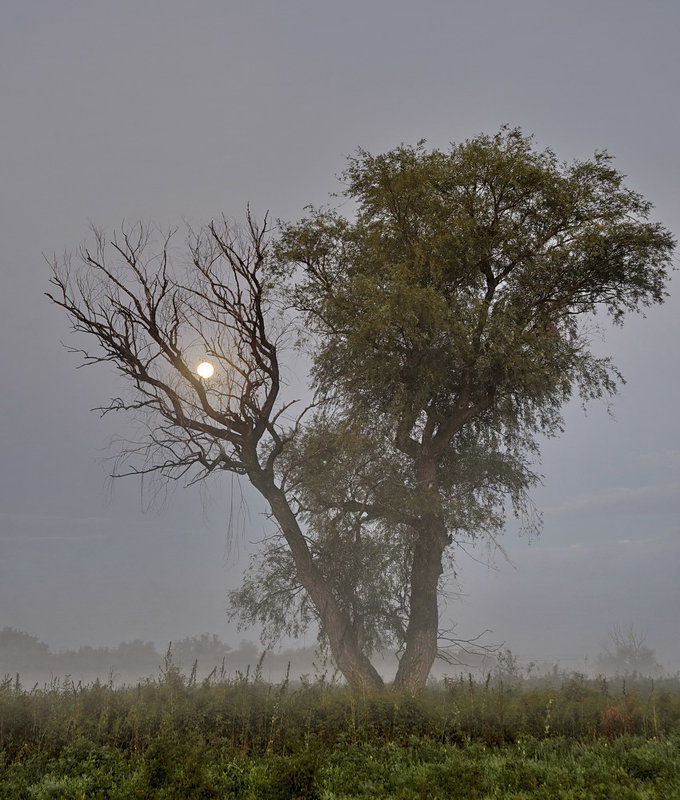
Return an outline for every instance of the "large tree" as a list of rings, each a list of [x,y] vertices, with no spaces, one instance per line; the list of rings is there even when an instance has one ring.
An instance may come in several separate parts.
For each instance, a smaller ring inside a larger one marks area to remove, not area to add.
[[[403,146],[378,157],[360,151],[344,174],[347,195],[357,206],[351,219],[329,210],[314,210],[301,222],[281,226],[272,249],[267,251],[267,230],[251,220],[240,237],[225,223],[209,226],[191,240],[192,269],[173,275],[168,242],[149,257],[143,230],[81,252],[85,273],[54,262],[55,301],[69,312],[77,330],[96,336],[101,349],[87,361],[113,361],[134,387],[133,396],[113,401],[111,408],[150,412],[148,434],[138,451],[145,461],[133,471],[156,470],[171,476],[197,469],[194,479],[221,468],[245,475],[267,500],[278,528],[231,601],[245,620],[258,620],[272,636],[317,621],[339,668],[352,686],[381,688],[383,682],[368,658],[375,647],[395,642],[402,651],[394,688],[416,691],[423,687],[437,652],[443,568],[464,541],[502,531],[507,497],[519,513],[526,511],[540,437],[561,430],[561,408],[576,390],[586,400],[614,392],[618,376],[609,359],[594,356],[590,344],[594,316],[600,309],[620,324],[626,314],[662,301],[674,241],[667,230],[649,220],[650,205],[627,187],[604,152],[587,161],[564,164],[550,150],[539,152],[520,131],[504,129],[495,136],[480,136],[443,152]],[[309,420],[289,420],[282,398],[278,339],[297,314],[304,324],[318,406]],[[205,354],[217,364],[216,378],[204,382],[193,372],[193,362]]]
[[[330,548],[333,564],[346,563],[349,577],[377,590],[360,616],[364,625],[372,617],[380,632],[389,631],[403,651],[394,686],[413,690],[424,684],[437,651],[439,589],[446,555],[453,556],[462,539],[495,533],[503,527],[503,497],[509,495],[520,513],[526,508],[540,436],[556,435],[562,427],[561,407],[577,391],[584,401],[614,392],[619,375],[609,359],[595,356],[590,342],[595,325],[609,315],[619,324],[627,313],[662,301],[673,240],[664,227],[648,221],[650,205],[627,187],[606,152],[573,164],[561,163],[550,150],[539,152],[521,131],[504,129],[494,136],[480,136],[443,152],[405,146],[377,157],[360,151],[342,177],[356,213],[350,220],[330,210],[314,210],[300,223],[284,226],[277,245],[278,274],[289,279],[290,303],[303,312],[314,335],[314,379],[325,405],[306,435],[293,470],[301,486],[307,523],[329,539],[352,544],[348,554],[357,557],[357,531],[374,543],[390,535],[400,543],[377,551],[396,555],[391,569],[372,554],[372,570],[351,566]],[[319,471],[319,459],[335,466]]]

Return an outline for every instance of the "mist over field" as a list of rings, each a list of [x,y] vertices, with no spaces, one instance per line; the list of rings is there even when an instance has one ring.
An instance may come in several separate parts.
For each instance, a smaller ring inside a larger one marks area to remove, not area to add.
[[[161,680],[173,669],[191,680],[231,681],[260,679],[270,683],[324,681],[343,684],[343,677],[335,668],[328,653],[316,646],[267,649],[246,639],[232,645],[223,642],[217,635],[205,633],[168,643],[165,647],[139,640],[121,643],[115,647],[82,647],[76,650],[53,649],[29,633],[5,627],[0,633],[0,678],[19,680],[25,688],[59,685],[68,682],[87,685],[97,681],[115,686],[133,685],[151,680]],[[678,673],[659,663],[644,634],[631,626],[618,626],[610,631],[605,645],[596,653],[579,660],[571,659],[560,662],[521,659],[507,646],[484,646],[477,642],[445,649],[446,658],[437,659],[431,673],[430,682],[472,677],[480,682],[491,676],[509,681],[542,680],[560,683],[574,676],[620,678],[649,678],[678,677]],[[396,655],[384,652],[374,660],[385,681],[393,679],[398,664]]]
[[[590,158],[596,149],[608,149],[630,184],[654,204],[653,218],[680,232],[677,78],[680,5],[662,0],[555,4],[488,2],[388,2],[325,4],[265,0],[86,3],[78,1],[5,0],[0,11],[0,104],[3,120],[0,193],[0,359],[2,403],[0,465],[0,676],[19,672],[26,685],[69,674],[74,680],[135,681],[162,670],[169,641],[183,669],[241,671],[254,668],[262,651],[257,625],[242,631],[227,616],[227,593],[239,586],[250,555],[272,528],[253,490],[229,476],[143,495],[134,477],[107,484],[109,440],[130,433],[128,421],[91,411],[125,391],[114,368],[75,369],[79,359],[59,344],[73,342],[67,319],[47,302],[47,257],[78,248],[92,223],[111,231],[124,220],[146,220],[165,227],[228,217],[242,219],[248,202],[259,217],[298,220],[308,204],[346,204],[336,177],[358,146],[377,153],[425,138],[435,148],[515,124],[566,161]],[[543,483],[531,495],[544,520],[540,534],[529,538],[511,516],[496,548],[475,547],[457,555],[441,622],[454,638],[476,640],[496,648],[484,663],[472,657],[470,669],[493,671],[508,648],[522,674],[558,669],[596,674],[636,671],[636,665],[599,658],[613,650],[611,630],[630,631],[654,654],[646,662],[649,675],[680,671],[680,427],[678,422],[680,290],[675,276],[666,303],[607,331],[600,352],[611,353],[626,379],[611,408],[598,401],[584,414],[577,399],[566,408],[564,434],[541,443]],[[289,638],[262,662],[264,677],[281,680],[290,659],[291,674],[314,673],[315,629],[298,639]],[[308,364],[292,356],[286,367],[290,387],[304,386]],[[436,661],[434,676],[458,670]],[[385,676],[393,674],[393,663],[378,665]]]
[[[3,799],[185,800],[191,798],[372,800],[461,797],[660,800],[680,797],[680,295],[679,3],[675,0],[445,0],[228,0],[1,0],[0,21],[0,794]]]

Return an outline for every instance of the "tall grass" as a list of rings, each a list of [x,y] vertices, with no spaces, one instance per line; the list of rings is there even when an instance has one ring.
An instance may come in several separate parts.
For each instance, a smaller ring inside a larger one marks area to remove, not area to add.
[[[677,677],[657,680],[645,678],[591,679],[575,674],[540,680],[505,680],[491,676],[479,682],[471,675],[433,685],[418,697],[395,693],[354,695],[348,688],[320,679],[293,684],[287,679],[276,686],[263,681],[257,669],[224,681],[216,674],[198,683],[193,672],[187,676],[169,663],[156,680],[148,680],[133,687],[115,688],[112,683],[73,684],[68,678],[30,689],[22,687],[18,677],[6,677],[0,684],[0,748],[11,759],[21,748],[36,747],[53,754],[80,734],[102,744],[142,751],[164,730],[216,738],[245,753],[287,753],[300,748],[312,737],[330,745],[338,741],[402,742],[414,735],[451,743],[479,741],[489,745],[510,742],[529,736],[539,739],[560,736],[586,740],[629,733],[650,738],[664,736],[680,728],[680,681]]]
[[[77,686],[67,679],[27,690],[16,677],[0,682],[0,798],[36,798],[287,797],[351,798],[356,797],[547,797],[680,797],[678,777],[680,734],[680,680],[592,680],[576,674],[531,681],[490,676],[483,682],[464,676],[432,686],[419,697],[393,693],[353,695],[348,688],[323,679],[265,684],[258,668],[226,681],[217,674],[198,682],[195,670],[186,676],[168,660],[158,679],[123,688],[99,682]],[[609,784],[618,786],[619,794],[606,794]],[[579,785],[589,787],[588,794],[574,794]]]

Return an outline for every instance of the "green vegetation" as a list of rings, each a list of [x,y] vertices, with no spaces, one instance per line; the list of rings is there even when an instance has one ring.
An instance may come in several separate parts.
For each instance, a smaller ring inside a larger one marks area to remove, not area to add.
[[[262,681],[258,672],[231,682],[198,681],[168,664],[159,679],[123,689],[97,682],[84,686],[65,681],[26,691],[16,678],[0,683],[0,799],[5,800],[204,798],[317,798],[321,800],[360,798],[488,798],[589,800],[599,798],[680,798],[680,682],[677,677],[663,679],[591,680],[579,675],[554,674],[551,679],[505,679],[490,675],[484,683],[463,677],[430,687],[420,696],[369,693],[359,696],[322,678],[293,685],[287,681],[275,686]]]

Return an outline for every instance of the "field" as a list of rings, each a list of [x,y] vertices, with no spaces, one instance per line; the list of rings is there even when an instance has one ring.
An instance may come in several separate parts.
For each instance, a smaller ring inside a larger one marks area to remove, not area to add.
[[[322,677],[297,683],[266,684],[256,672],[230,681],[198,681],[169,665],[159,679],[124,688],[103,684],[75,685],[67,680],[29,689],[8,676],[0,686],[0,799],[5,800],[146,800],[180,798],[242,798],[248,800],[387,798],[406,800],[447,798],[577,800],[652,798],[680,799],[680,681],[674,677],[655,681],[639,678],[611,681],[562,674],[540,679],[506,680],[494,675],[481,682],[463,676],[432,687],[420,698],[390,694],[357,697]]]

